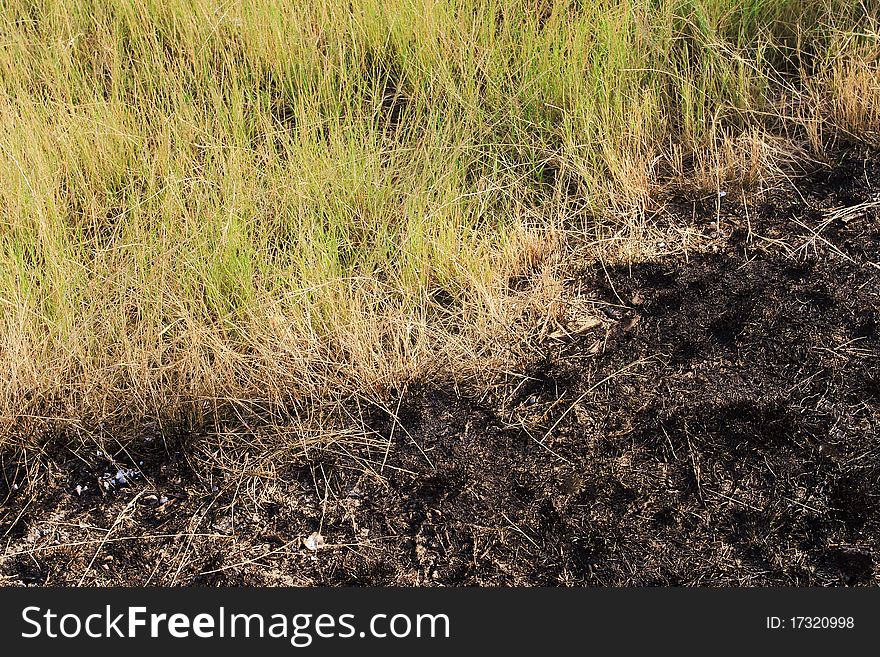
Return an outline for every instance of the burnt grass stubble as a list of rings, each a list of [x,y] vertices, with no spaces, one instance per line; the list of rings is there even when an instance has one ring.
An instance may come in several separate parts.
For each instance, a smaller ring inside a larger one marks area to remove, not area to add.
[[[10,488],[19,468],[7,461],[0,532],[7,546],[1,572],[9,585],[78,583],[236,585],[876,585],[880,576],[880,386],[878,336],[880,224],[876,205],[829,220],[831,210],[880,201],[880,160],[848,158],[761,198],[748,210],[731,201],[674,199],[669,206],[704,232],[717,220],[717,245],[708,252],[613,268],[587,267],[571,283],[604,322],[584,335],[543,341],[524,373],[479,396],[443,383],[408,387],[394,419],[379,411],[366,418],[376,432],[394,439],[388,454],[367,454],[382,480],[334,451],[285,467],[263,489],[260,504],[243,502],[242,486],[214,488],[189,466],[187,439],[130,440],[110,465],[106,457],[74,455],[61,440],[51,444],[48,483],[34,496]],[[144,476],[103,488],[96,480],[123,461],[140,466]],[[326,547],[309,551],[302,539],[319,530]],[[95,532],[77,524],[113,530]]]

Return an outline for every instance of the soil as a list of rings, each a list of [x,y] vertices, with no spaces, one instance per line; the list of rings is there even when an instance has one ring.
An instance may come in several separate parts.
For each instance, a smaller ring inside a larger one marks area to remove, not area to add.
[[[131,438],[113,457],[73,449],[61,438],[47,446],[40,487],[27,487],[22,464],[6,462],[0,530],[5,544],[0,570],[5,585],[113,584],[122,585],[784,585],[867,585],[880,583],[880,207],[880,160],[849,158],[743,203],[727,197],[669,199],[670,221],[709,236],[705,250],[619,267],[592,265],[575,270],[569,285],[571,321],[543,337],[533,358],[490,390],[477,393],[442,381],[409,386],[392,415],[377,411],[365,418],[377,435],[392,439],[388,451],[368,446],[329,449],[307,461],[280,462],[228,483],[219,472],[207,477],[191,457],[202,445],[195,436]]]

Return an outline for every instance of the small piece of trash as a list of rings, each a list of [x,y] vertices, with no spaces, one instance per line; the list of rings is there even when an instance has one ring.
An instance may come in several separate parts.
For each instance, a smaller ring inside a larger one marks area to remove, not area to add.
[[[141,475],[137,470],[129,468],[122,468],[117,471],[114,477],[115,482],[120,485],[124,485],[137,478]]]
[[[75,488],[77,495],[81,495],[84,491],[88,489],[88,486],[83,486],[78,484]]]
[[[325,541],[322,535],[318,532],[314,532],[302,541],[306,548],[313,551],[317,551],[317,550],[325,545]]]
[[[724,197],[728,194],[727,193],[726,191],[719,191],[719,197]]]

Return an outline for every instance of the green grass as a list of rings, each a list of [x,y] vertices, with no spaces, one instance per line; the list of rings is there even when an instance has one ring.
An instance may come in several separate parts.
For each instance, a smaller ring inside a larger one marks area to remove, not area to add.
[[[794,153],[820,155],[829,134],[876,143],[880,122],[878,10],[842,0],[521,0],[306,0],[297,3],[103,0],[0,0],[0,343],[2,436],[22,433],[21,415],[51,415],[89,426],[115,418],[164,415],[193,400],[250,400],[278,406],[296,399],[333,399],[350,391],[371,395],[432,369],[474,367],[504,350],[498,339],[517,305],[505,283],[576,240],[636,221],[668,185],[757,184]]]

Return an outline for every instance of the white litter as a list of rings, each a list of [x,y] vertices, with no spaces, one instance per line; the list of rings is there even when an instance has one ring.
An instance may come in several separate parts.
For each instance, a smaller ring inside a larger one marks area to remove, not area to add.
[[[140,474],[137,470],[130,468],[122,468],[117,471],[114,477],[115,482],[120,485],[126,484],[140,476]]]
[[[322,535],[318,532],[314,532],[308,536],[303,542],[306,548],[313,551],[317,551],[317,550],[325,545],[325,541]]]

